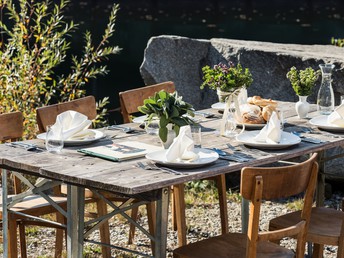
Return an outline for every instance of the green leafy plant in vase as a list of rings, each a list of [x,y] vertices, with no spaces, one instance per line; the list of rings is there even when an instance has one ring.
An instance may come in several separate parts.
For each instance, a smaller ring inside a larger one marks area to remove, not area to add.
[[[207,65],[202,68],[203,74],[203,82],[199,88],[204,89],[206,86],[213,90],[217,90],[220,102],[225,102],[225,100],[230,94],[240,92],[237,90],[244,88],[248,88],[252,84],[253,80],[252,75],[248,68],[244,68],[238,63],[236,67],[231,61],[228,65],[221,63],[213,66],[213,68]]]
[[[178,92],[169,93],[163,90],[158,92],[157,92],[152,96],[144,100],[143,105],[138,107],[138,110],[142,113],[147,115],[146,121],[148,124],[155,119],[159,118],[159,137],[165,144],[168,140],[169,131],[173,130],[176,137],[179,133],[180,127],[187,125],[190,125],[196,123],[190,118],[194,116],[194,110],[192,105],[182,100],[182,96],[178,96]]]
[[[295,92],[299,97],[299,101],[296,103],[295,108],[299,118],[306,118],[309,111],[309,104],[307,101],[307,97],[311,94],[314,87],[321,73],[321,70],[314,70],[313,68],[309,67],[303,70],[299,70],[292,66],[290,70],[286,75],[290,82]]]

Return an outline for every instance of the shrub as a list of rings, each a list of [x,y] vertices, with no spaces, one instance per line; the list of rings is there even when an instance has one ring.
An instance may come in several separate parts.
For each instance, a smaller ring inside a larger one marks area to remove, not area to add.
[[[99,43],[95,45],[92,40],[92,34],[87,30],[84,35],[84,43],[82,57],[72,56],[67,59],[71,36],[78,26],[72,21],[66,23],[63,13],[70,0],[61,0],[57,5],[48,0],[42,1],[28,0],[6,1],[0,0],[0,11],[1,19],[0,26],[1,34],[0,57],[0,113],[20,110],[24,115],[24,130],[25,138],[31,138],[35,136],[36,108],[45,105],[77,99],[86,95],[85,85],[88,81],[108,72],[106,66],[101,64],[111,55],[117,53],[121,50],[116,46],[109,46],[109,38],[113,36],[116,17],[119,6],[115,4],[112,9],[107,26]],[[71,63],[69,74],[56,75],[58,67],[69,59]],[[109,102],[106,98],[97,105],[103,108]],[[95,120],[103,122],[104,109]]]

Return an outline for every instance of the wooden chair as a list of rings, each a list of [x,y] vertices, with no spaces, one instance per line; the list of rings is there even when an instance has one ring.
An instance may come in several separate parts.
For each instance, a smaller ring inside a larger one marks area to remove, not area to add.
[[[91,120],[95,119],[97,115],[96,106],[96,102],[94,96],[86,96],[86,97],[67,102],[46,106],[39,108],[38,107],[36,111],[37,119],[36,117],[38,128],[40,133],[46,132],[46,126],[54,124],[56,122],[56,118],[59,114],[69,110],[73,110],[83,114],[87,116]]]
[[[161,83],[157,84],[140,88],[125,91],[119,93],[120,107],[123,118],[124,123],[128,123],[132,122],[131,115],[138,112],[138,106],[143,105],[143,100],[153,95],[157,92],[164,90],[172,94],[175,90],[175,86],[173,82],[168,81]]]
[[[46,126],[50,124],[54,124],[56,120],[57,115],[68,110],[73,110],[81,113],[87,116],[91,120],[95,119],[97,114],[96,109],[96,102],[94,96],[89,96],[82,98],[68,102],[61,103],[42,107],[36,110],[37,116],[37,122],[39,129],[39,133],[45,132]],[[107,206],[105,202],[97,196],[93,194],[93,192],[87,189],[85,191],[85,196],[88,200],[88,203],[92,202],[92,198],[96,204],[98,216],[102,216],[107,214]],[[155,218],[154,210],[155,212],[154,203],[147,203],[147,214],[149,222],[149,229],[151,234],[155,233],[154,232]],[[99,227],[101,242],[106,243],[110,243],[110,238],[109,225],[108,221],[105,222]],[[121,202],[123,203],[129,199],[110,194],[105,193],[104,196],[105,196],[112,201],[117,202]],[[111,257],[111,250],[109,246],[102,245],[102,257]],[[136,217],[138,207],[132,210],[132,217]],[[61,193],[66,193],[66,186],[62,185]],[[86,215],[90,217],[94,217],[97,215],[90,213],[86,212]],[[131,233],[129,233],[129,238],[131,237]]]
[[[143,105],[143,101],[147,98],[162,90],[172,93],[175,91],[175,86],[173,82],[169,81],[157,84],[143,87],[122,92],[119,93],[120,105],[121,110],[124,122],[127,123],[131,122],[131,115],[138,112],[138,106]],[[179,246],[186,245],[186,227],[185,212],[184,189],[184,184],[183,184],[173,186],[172,211],[172,221],[174,229],[177,229]],[[207,178],[207,180],[215,180],[219,194],[219,198],[222,234],[228,233],[228,220],[227,207],[226,192],[225,175],[220,175],[215,177]],[[132,224],[130,237],[134,235],[135,228]],[[129,243],[131,243],[133,239],[129,238]]]
[[[240,190],[242,197],[250,201],[250,208],[249,225],[247,234],[241,233],[231,233],[211,238],[178,248],[174,252],[174,258],[187,258],[192,257],[203,258],[214,257],[218,258],[227,257],[239,258],[272,257],[289,257],[304,258],[306,235],[314,195],[318,169],[318,165],[316,161],[317,154],[314,154],[311,158],[304,162],[296,165],[281,167],[254,168],[250,167],[243,168],[241,174],[241,188]],[[259,223],[261,204],[263,200],[270,200],[278,198],[284,198],[298,194],[305,192],[303,209],[300,215],[300,220],[292,226],[275,231],[259,232]],[[297,236],[297,241],[296,254],[291,250],[285,248],[275,243],[274,240],[292,236]]]
[[[313,248],[313,258],[323,258],[323,253],[324,245],[338,246],[337,254],[337,258],[344,258],[344,200],[342,200],[342,211],[329,208],[321,207],[313,207],[311,211],[311,217],[306,238],[307,242],[314,243]],[[270,222],[269,226],[270,230],[278,230],[281,228],[287,227],[296,222],[300,221],[300,211],[296,211],[273,219]]]
[[[54,213],[58,214],[57,210],[46,200],[42,197],[38,195],[31,195],[26,200],[16,204],[8,210],[8,250],[9,252],[8,257],[18,257],[17,242],[17,227],[19,227],[20,244],[21,252],[21,257],[23,258],[27,257],[26,250],[25,227],[27,225],[33,225],[57,228],[61,229],[64,227],[52,224],[47,221],[35,221],[13,212],[19,212],[26,215],[41,216]],[[20,111],[4,114],[0,114],[0,142],[11,141],[15,141],[21,138],[23,134],[23,115]],[[63,231],[57,229],[56,236],[56,243],[55,256],[60,257],[62,253],[63,237]],[[13,176],[12,178],[14,194],[18,194],[22,192],[21,181],[18,176]],[[53,196],[49,197],[65,210],[68,202],[65,197]],[[3,219],[2,209],[0,212],[0,219]],[[66,224],[62,221],[57,219],[59,223]],[[3,169],[2,173],[7,173],[7,171]],[[7,184],[7,182],[3,182],[3,184]],[[1,207],[2,205],[2,199],[1,201]]]

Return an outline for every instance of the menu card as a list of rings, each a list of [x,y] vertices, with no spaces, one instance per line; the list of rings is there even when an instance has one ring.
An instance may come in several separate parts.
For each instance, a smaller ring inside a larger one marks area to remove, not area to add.
[[[162,149],[162,147],[135,141],[124,141],[126,142],[121,142],[104,145],[95,147],[85,148],[76,151],[89,155],[117,162],[120,161],[137,158],[139,157],[143,157],[148,153],[160,150]]]

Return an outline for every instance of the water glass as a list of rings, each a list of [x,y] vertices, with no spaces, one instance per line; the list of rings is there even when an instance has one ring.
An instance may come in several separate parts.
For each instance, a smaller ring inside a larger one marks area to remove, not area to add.
[[[237,123],[233,115],[231,114],[230,113],[227,117],[226,123],[225,126],[225,130],[224,135],[231,138],[236,136],[237,134],[236,130],[237,124]]]
[[[192,138],[194,142],[194,148],[201,148],[202,146],[201,142],[202,138],[201,133],[201,126],[198,124],[192,124],[194,125],[190,125],[191,130]]]
[[[280,121],[281,130],[285,129],[284,128],[284,124],[285,122],[284,118],[284,114],[283,110],[279,109],[276,110],[277,114],[277,115]]]
[[[145,122],[145,131],[148,133],[146,134],[153,135],[158,135],[159,131],[159,121],[158,119],[154,119],[149,122]]]
[[[63,130],[62,126],[56,126],[48,125],[47,127],[46,134],[46,138],[45,142],[46,148],[49,152],[56,153],[60,153],[64,146],[63,135]]]

